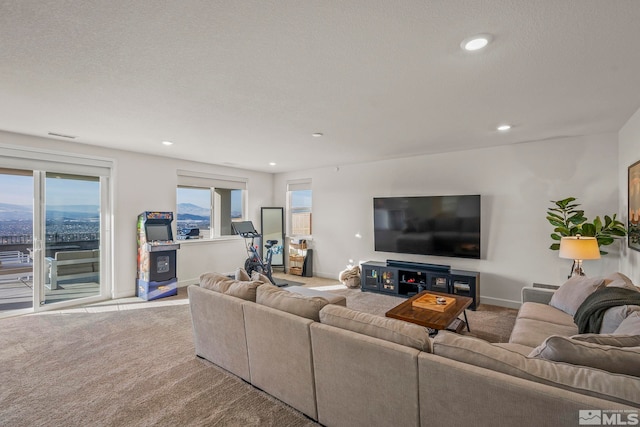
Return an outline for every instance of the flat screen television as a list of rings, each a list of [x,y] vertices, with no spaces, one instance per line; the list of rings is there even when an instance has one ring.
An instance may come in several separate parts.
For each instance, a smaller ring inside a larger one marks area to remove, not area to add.
[[[386,252],[480,259],[481,242],[481,195],[460,195],[454,196],[379,197],[373,199],[374,215],[374,242],[376,251]]]

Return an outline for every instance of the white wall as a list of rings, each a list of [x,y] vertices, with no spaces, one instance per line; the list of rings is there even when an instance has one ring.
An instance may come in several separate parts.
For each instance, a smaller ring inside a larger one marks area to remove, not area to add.
[[[177,169],[247,178],[249,218],[258,228],[260,223],[260,207],[272,204],[273,175],[269,174],[175,159],[168,157],[152,156],[136,153],[4,132],[0,132],[0,144],[37,148],[75,154],[113,159],[115,164],[113,176],[113,269],[114,285],[112,295],[116,298],[135,295],[137,247],[136,240],[136,222],[138,214],[144,211],[176,211]],[[196,283],[200,274],[209,271],[230,272],[245,264],[246,252],[243,239],[236,237],[231,237],[225,240],[210,242],[202,241],[183,243],[178,253],[177,275],[180,285]],[[159,151],[166,149],[159,143]],[[170,155],[170,147],[166,152]]]
[[[276,175],[274,186],[275,205],[284,206],[287,179],[312,178],[314,271],[316,275],[335,278],[351,258],[356,261],[399,259],[450,265],[454,268],[481,271],[481,298],[486,303],[509,306],[518,306],[521,288],[535,282],[562,284],[571,268],[571,260],[558,259],[558,253],[550,250],[552,228],[544,217],[550,201],[572,196],[577,197],[589,219],[618,212],[618,158],[616,133],[593,136],[558,139],[483,149],[344,166]],[[475,260],[385,253],[373,251],[373,224],[372,197],[378,196],[444,195],[451,194],[482,194],[482,260]],[[610,255],[596,261],[585,261],[585,271],[592,276],[617,271],[620,241],[609,249]]]
[[[626,224],[629,218],[628,209],[628,167],[638,161],[640,161],[640,110],[638,110],[629,120],[619,132],[619,195],[620,205],[619,210],[622,216],[621,220]],[[620,271],[632,279],[635,284],[640,284],[640,252],[624,247],[620,263]]]
[[[0,144],[27,146],[114,159],[114,297],[131,296],[135,291],[136,263],[135,223],[138,213],[147,210],[175,210],[176,169],[182,169],[248,178],[250,219],[259,225],[261,206],[285,206],[286,181],[291,179],[313,178],[314,271],[316,275],[335,278],[351,258],[356,261],[398,259],[451,265],[455,268],[481,271],[481,295],[485,303],[514,306],[520,301],[520,288],[533,282],[562,283],[570,269],[571,261],[557,258],[557,253],[549,250],[551,227],[544,218],[549,201],[571,196],[578,197],[589,218],[618,212],[626,219],[626,167],[640,158],[640,112],[636,114],[619,133],[541,141],[516,145],[351,165],[276,175],[134,153],[48,139],[0,132]],[[445,194],[482,194],[483,259],[475,260],[382,253],[373,251],[373,224],[372,201],[373,196],[438,195]],[[195,283],[200,274],[207,271],[230,271],[242,265],[246,256],[242,239],[233,238],[224,241],[183,243],[178,255],[178,278],[182,284]],[[620,269],[639,283],[640,252],[630,251],[617,242],[608,256],[596,261],[584,261],[588,275],[606,274]]]

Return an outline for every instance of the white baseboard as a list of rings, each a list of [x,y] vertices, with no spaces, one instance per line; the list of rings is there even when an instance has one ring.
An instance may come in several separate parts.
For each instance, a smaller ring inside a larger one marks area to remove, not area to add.
[[[480,295],[480,303],[483,304],[493,305],[503,307],[511,308],[515,309],[519,309],[521,305],[521,301],[516,301],[498,298],[488,297]]]
[[[192,279],[178,280],[177,287],[186,287],[192,284],[199,284],[199,278],[194,278]]]

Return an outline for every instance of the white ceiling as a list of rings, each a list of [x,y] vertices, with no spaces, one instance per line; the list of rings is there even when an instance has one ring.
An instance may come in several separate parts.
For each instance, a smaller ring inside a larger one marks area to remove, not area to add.
[[[39,136],[52,132],[77,136],[77,142],[265,171],[279,172],[564,137],[617,131],[640,106],[640,0],[415,0],[215,1],[193,0],[0,0],[0,129]],[[491,33],[495,40],[481,53],[462,52],[459,42],[476,33]],[[515,127],[509,133],[499,133],[494,127],[506,121]],[[163,139],[175,142],[171,147],[160,145]],[[322,139],[310,136],[314,132],[324,132]]]

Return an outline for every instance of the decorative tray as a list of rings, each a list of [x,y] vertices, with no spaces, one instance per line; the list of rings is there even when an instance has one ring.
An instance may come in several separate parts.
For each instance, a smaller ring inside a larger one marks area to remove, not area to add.
[[[415,307],[427,309],[442,312],[455,305],[455,299],[448,297],[444,297],[431,294],[426,294],[412,301],[412,306]],[[444,299],[444,304],[438,304],[437,301],[438,297]]]

